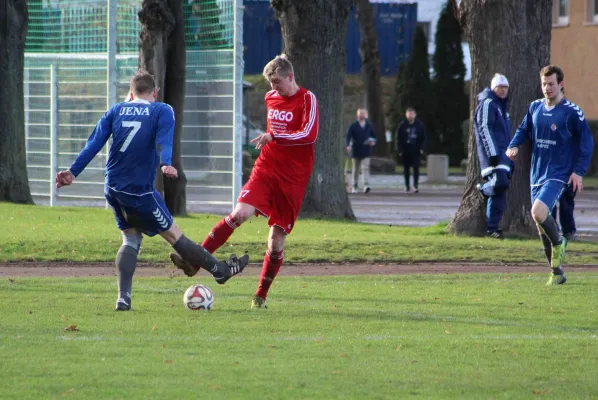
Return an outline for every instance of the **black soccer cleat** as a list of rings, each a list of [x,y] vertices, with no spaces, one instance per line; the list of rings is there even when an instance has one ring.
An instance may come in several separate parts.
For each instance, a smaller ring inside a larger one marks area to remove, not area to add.
[[[242,272],[249,262],[249,256],[246,254],[239,258],[236,257],[236,255],[232,254],[229,259],[229,260],[217,263],[218,270],[212,274],[218,284],[224,284],[232,277]]]
[[[115,311],[130,311],[131,309],[131,301],[130,297],[122,296],[124,297],[119,297],[116,303],[116,306]]]

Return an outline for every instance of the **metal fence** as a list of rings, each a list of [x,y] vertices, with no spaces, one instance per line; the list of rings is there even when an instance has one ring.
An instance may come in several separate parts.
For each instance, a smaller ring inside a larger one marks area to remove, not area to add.
[[[103,181],[108,149],[102,150],[79,177],[74,185],[59,189],[54,187],[54,175],[59,170],[68,168],[84,145],[95,125],[106,109],[124,97],[128,90],[128,80],[137,68],[138,54],[129,52],[123,53],[116,50],[128,47],[131,35],[126,35],[127,41],[120,43],[123,34],[116,29],[132,30],[133,21],[140,30],[136,17],[140,2],[110,0],[106,2],[92,2],[87,0],[68,10],[61,21],[66,21],[90,16],[106,23],[109,29],[96,29],[93,34],[100,33],[106,37],[95,39],[106,46],[106,52],[77,52],[73,53],[39,52],[26,51],[24,85],[27,164],[31,191],[37,204],[59,205],[104,206]],[[241,159],[242,117],[242,0],[218,0],[219,23],[232,34],[233,39],[229,49],[219,41],[219,48],[200,50],[188,50],[187,55],[187,79],[182,142],[182,158],[183,168],[188,178],[187,192],[188,208],[193,211],[224,213],[230,211],[240,190],[242,177]],[[77,44],[76,49],[90,48],[83,39],[69,38],[62,46]]]

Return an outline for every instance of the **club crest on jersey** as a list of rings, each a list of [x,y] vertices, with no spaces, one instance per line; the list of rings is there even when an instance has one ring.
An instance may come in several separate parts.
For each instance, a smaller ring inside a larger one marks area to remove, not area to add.
[[[557,130],[557,127],[555,123],[554,122],[551,126],[551,129],[553,132]]]
[[[122,107],[120,110],[119,115],[144,115],[149,116],[149,108],[147,107],[142,108],[134,107]]]
[[[268,113],[268,119],[276,120],[280,121],[284,121],[288,122],[292,121],[294,116],[292,112],[288,111],[281,111],[273,109],[270,109]]]

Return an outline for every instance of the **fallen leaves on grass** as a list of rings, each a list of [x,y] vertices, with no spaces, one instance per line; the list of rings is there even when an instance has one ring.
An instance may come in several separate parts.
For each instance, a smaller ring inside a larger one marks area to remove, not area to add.
[[[164,363],[167,364],[173,364],[173,360],[164,360]]]
[[[395,348],[396,351],[400,351],[402,346],[403,345],[399,345],[396,347]]]
[[[80,331],[80,329],[78,329],[76,325],[73,324],[63,329],[66,331]]]
[[[210,389],[215,390],[220,390],[221,388],[221,386],[217,385],[216,385],[209,386]]]

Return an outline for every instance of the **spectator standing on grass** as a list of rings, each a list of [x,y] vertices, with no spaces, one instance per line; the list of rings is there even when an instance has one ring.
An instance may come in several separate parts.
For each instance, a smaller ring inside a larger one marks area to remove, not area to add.
[[[117,104],[108,110],[100,119],[83,149],[68,170],[57,172],[55,184],[58,188],[72,184],[98,152],[104,147],[111,136],[113,140],[109,152],[106,168],[104,194],[114,213],[117,225],[121,232],[123,241],[115,260],[118,279],[117,311],[130,311],[131,305],[132,281],[143,236],[161,235],[184,259],[209,271],[219,284],[223,284],[231,277],[242,271],[249,261],[247,255],[237,259],[234,255],[226,262],[218,262],[209,252],[186,237],[177,225],[154,185],[156,170],[160,168],[166,179],[176,178],[178,173],[171,163],[173,138],[175,122],[173,109],[167,104],[155,101],[158,93],[153,76],[141,70],[130,79],[130,92],[126,102]]]
[[[367,111],[361,108],[357,110],[357,120],[349,126],[346,136],[346,149],[352,159],[352,177],[351,181],[352,187],[352,193],[358,193],[358,180],[360,174],[365,194],[370,192],[369,181],[370,157],[371,159],[372,148],[376,143],[376,136],[372,125],[367,118]]]
[[[513,162],[507,157],[505,153],[511,139],[511,123],[508,111],[508,103],[509,83],[506,77],[500,74],[495,74],[491,82],[491,87],[483,90],[478,96],[478,103],[475,110],[474,118],[474,127],[476,135],[477,150],[481,171],[481,177],[487,182],[476,185],[482,195],[487,198],[486,217],[486,235],[493,238],[504,239],[503,232],[498,228],[504,212],[506,195],[512,174]]]
[[[420,158],[423,154],[426,137],[425,127],[421,121],[417,119],[417,115],[416,110],[412,107],[406,108],[406,119],[400,122],[397,129],[396,136],[397,152],[402,159],[403,163],[403,169],[405,184],[405,192],[410,193],[410,169],[413,168],[413,186],[415,194],[419,192],[419,176]]]

